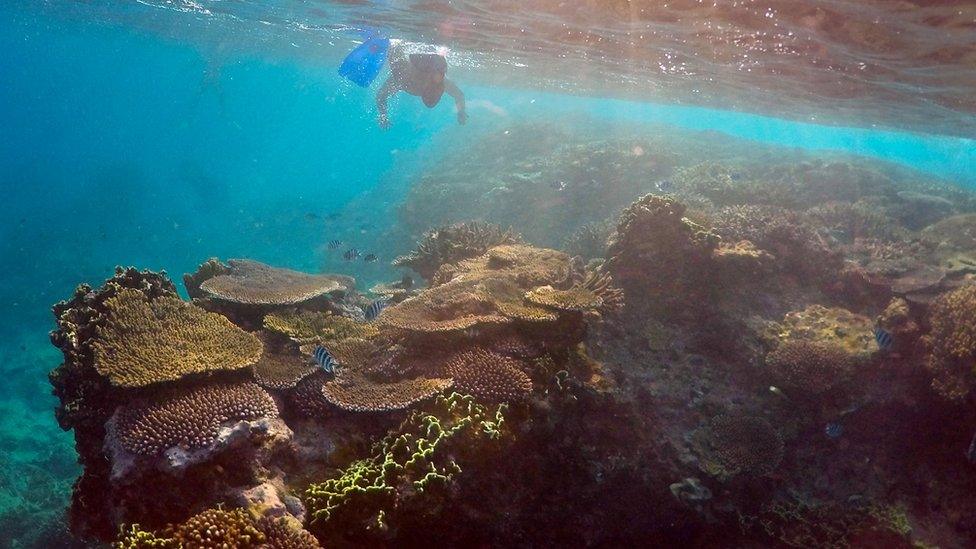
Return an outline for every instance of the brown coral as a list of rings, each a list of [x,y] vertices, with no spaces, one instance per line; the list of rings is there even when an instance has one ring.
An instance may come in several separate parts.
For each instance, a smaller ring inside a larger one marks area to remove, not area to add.
[[[454,380],[454,389],[459,392],[472,395],[488,402],[511,402],[520,400],[532,391],[532,383],[528,376],[523,372],[519,361],[500,354],[482,349],[477,349],[462,353],[453,360],[448,367],[447,372]]]
[[[666,307],[677,299],[685,301],[696,301],[695,295],[711,287],[705,277],[709,275],[712,250],[718,245],[718,237],[684,217],[686,207],[671,198],[649,194],[640,198],[622,212],[615,232],[611,235],[607,251],[607,271],[621,284],[629,299],[640,296],[649,306]]]
[[[260,549],[319,549],[321,546],[315,537],[309,532],[303,529],[300,523],[293,518],[286,516],[282,517],[263,517],[257,523],[258,528],[267,539]]]
[[[543,286],[530,291],[525,294],[526,300],[534,304],[561,311],[579,311],[596,310],[603,306],[603,298],[579,285],[567,290],[559,290],[549,286]]]
[[[215,442],[224,423],[241,420],[253,420],[265,417],[276,417],[278,412],[273,399],[256,384],[248,382],[236,383],[215,383],[198,387],[185,392],[173,392],[160,398],[127,405],[119,410],[116,421],[116,434],[123,448],[135,454],[154,456],[173,446],[189,450],[207,447]]]
[[[199,285],[202,290],[215,298],[234,303],[260,305],[278,305],[297,304],[327,293],[346,289],[346,286],[335,277],[312,275],[287,269],[273,267],[256,261],[244,259],[228,259],[229,272],[205,280]]]
[[[332,379],[330,375],[321,370],[317,370],[297,383],[296,387],[288,393],[288,403],[300,416],[315,418],[326,414],[336,409],[324,396],[322,390],[323,385]]]
[[[262,546],[266,539],[265,534],[261,532],[254,520],[244,510],[238,509],[230,511],[218,509],[210,509],[190,518],[175,529],[173,537],[179,547],[186,549],[211,549],[215,548],[236,549],[248,549]]]
[[[870,318],[839,307],[827,307],[815,304],[802,310],[789,312],[785,316],[778,337],[780,341],[800,339],[837,345],[855,357],[865,358],[871,355],[877,348],[873,333],[874,324]]]
[[[379,382],[368,378],[360,372],[348,368],[340,369],[334,380],[326,383],[322,387],[322,393],[327,401],[344,410],[360,412],[374,412],[400,410],[427,399],[451,387],[453,380],[445,378],[427,378],[423,377],[387,382]]]
[[[292,388],[300,381],[315,371],[315,365],[307,356],[303,356],[292,344],[281,345],[263,331],[259,336],[263,343],[264,351],[259,361],[252,368],[255,381],[264,388],[277,390]]]
[[[490,248],[504,244],[514,244],[521,241],[521,237],[510,229],[504,230],[497,226],[485,223],[472,222],[470,223],[459,223],[431,230],[427,232],[416,250],[407,255],[399,257],[393,261],[394,266],[411,268],[430,281],[440,266],[483,255]]]
[[[976,285],[969,285],[941,295],[931,304],[929,321],[932,328],[928,337],[932,351],[927,363],[927,367],[933,375],[933,388],[940,394],[949,400],[960,400],[968,394],[976,381],[976,321]]]
[[[794,391],[798,394],[817,395],[822,394],[846,382],[853,373],[854,362],[852,355],[836,344],[803,340],[787,340],[766,356],[766,366],[775,383],[788,391]]]
[[[743,473],[757,475],[764,475],[774,470],[782,460],[784,445],[781,435],[763,418],[743,415],[719,415],[714,417],[705,425],[696,430],[692,436],[692,444],[699,458],[700,468],[705,472],[723,479]]]
[[[264,317],[263,324],[267,329],[287,336],[299,343],[307,343],[319,341],[329,341],[350,338],[357,338],[368,339],[377,336],[380,331],[374,323],[361,322],[343,316],[314,311],[302,310],[289,310],[270,313]]]
[[[173,297],[160,297],[151,301],[139,290],[123,289],[105,303],[108,313],[104,324],[97,329],[97,338],[92,342],[95,369],[117,386],[138,387],[181,378],[185,375],[243,368],[256,362],[261,357],[262,345],[256,337],[236,327],[224,317],[204,310]]]

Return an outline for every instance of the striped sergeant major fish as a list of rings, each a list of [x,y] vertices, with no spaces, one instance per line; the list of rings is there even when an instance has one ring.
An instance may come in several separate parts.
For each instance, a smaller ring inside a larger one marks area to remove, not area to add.
[[[359,257],[360,253],[357,248],[352,248],[348,250],[342,255],[345,261],[351,261],[356,258]]]
[[[369,253],[362,258],[366,262],[374,262],[378,260],[377,256],[373,253]]]
[[[887,351],[891,349],[894,343],[892,334],[886,330],[880,327],[875,327],[873,331],[875,340],[880,350]]]
[[[335,239],[334,240],[330,240],[328,244],[328,249],[333,250],[337,249],[342,246],[343,242],[341,240]]]
[[[337,369],[340,365],[338,362],[326,348],[318,344],[313,351],[313,357],[316,363],[328,374],[335,375]]]
[[[371,321],[375,320],[388,305],[387,301],[383,299],[379,299],[369,304],[365,311],[365,317],[367,321]]]

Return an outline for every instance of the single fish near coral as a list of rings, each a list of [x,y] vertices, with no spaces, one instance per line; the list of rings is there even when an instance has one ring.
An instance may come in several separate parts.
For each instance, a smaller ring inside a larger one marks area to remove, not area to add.
[[[388,305],[387,301],[383,299],[378,299],[370,304],[365,311],[365,317],[367,321],[371,321],[375,320]]]
[[[364,256],[363,259],[366,262],[374,262],[378,260],[377,256],[373,253],[369,253]]]
[[[880,350],[887,351],[892,348],[894,341],[892,334],[886,330],[880,327],[875,327],[873,331],[875,340]]]
[[[328,249],[333,250],[337,249],[342,246],[343,242],[341,240],[333,239],[335,240],[330,240],[328,244]]]
[[[343,253],[343,258],[347,261],[351,261],[359,256],[360,252],[356,248],[352,248]]]
[[[567,188],[567,184],[563,181],[553,181],[550,185],[550,187],[554,190],[558,191],[562,191]]]
[[[835,439],[839,437],[843,434],[844,429],[842,424],[838,422],[830,422],[825,425],[824,431],[826,436],[832,439]]]
[[[336,371],[340,364],[326,348],[318,344],[313,351],[313,357],[316,363],[328,374],[335,375]]]
[[[976,464],[976,435],[975,433],[968,448],[966,453],[966,457],[969,462]]]
[[[663,193],[671,193],[674,189],[674,185],[673,181],[669,179],[665,179],[660,181],[655,184],[657,190]]]

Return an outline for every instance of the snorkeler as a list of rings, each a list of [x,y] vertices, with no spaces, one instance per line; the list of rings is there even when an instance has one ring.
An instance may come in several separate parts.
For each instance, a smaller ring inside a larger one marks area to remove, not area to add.
[[[428,108],[432,108],[438,104],[443,93],[447,92],[455,101],[458,123],[464,125],[467,119],[464,96],[460,89],[445,76],[447,65],[446,59],[441,55],[429,53],[420,53],[405,55],[400,41],[391,41],[391,50],[389,55],[390,75],[377,94],[376,99],[379,112],[378,119],[379,125],[386,130],[390,125],[387,102],[390,97],[400,91],[420,97]]]

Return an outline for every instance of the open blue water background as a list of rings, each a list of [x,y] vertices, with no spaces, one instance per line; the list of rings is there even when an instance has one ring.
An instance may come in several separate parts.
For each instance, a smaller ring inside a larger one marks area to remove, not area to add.
[[[16,472],[35,462],[69,484],[44,486],[63,500],[75,472],[70,436],[57,430],[45,374],[59,362],[59,353],[46,341],[53,322],[48,308],[83,281],[98,285],[119,264],[166,270],[177,278],[208,257],[249,257],[277,265],[317,271],[322,243],[329,239],[360,240],[387,261],[395,251],[382,249],[384,228],[395,221],[388,210],[400,197],[390,193],[329,223],[325,218],[383,181],[409,182],[414,172],[450,147],[462,147],[475,133],[501,131],[510,120],[557,117],[582,112],[612,120],[663,123],[724,132],[749,139],[813,149],[839,149],[899,161],[968,186],[976,186],[976,145],[970,140],[802,124],[743,114],[592,98],[567,97],[543,92],[466,86],[463,70],[456,77],[471,100],[486,100],[507,110],[507,118],[473,106],[469,125],[457,128],[449,102],[430,112],[412,100],[396,104],[394,129],[379,131],[370,94],[338,79],[334,67],[354,42],[339,44],[316,62],[244,48],[217,52],[211,40],[178,42],[150,32],[2,4],[0,8],[0,340],[0,369],[5,383],[0,408],[0,480],[0,516],[33,503],[38,488],[18,480]],[[348,272],[370,281],[391,274],[379,265],[366,272]],[[187,29],[188,36],[220,32],[202,25]]]

